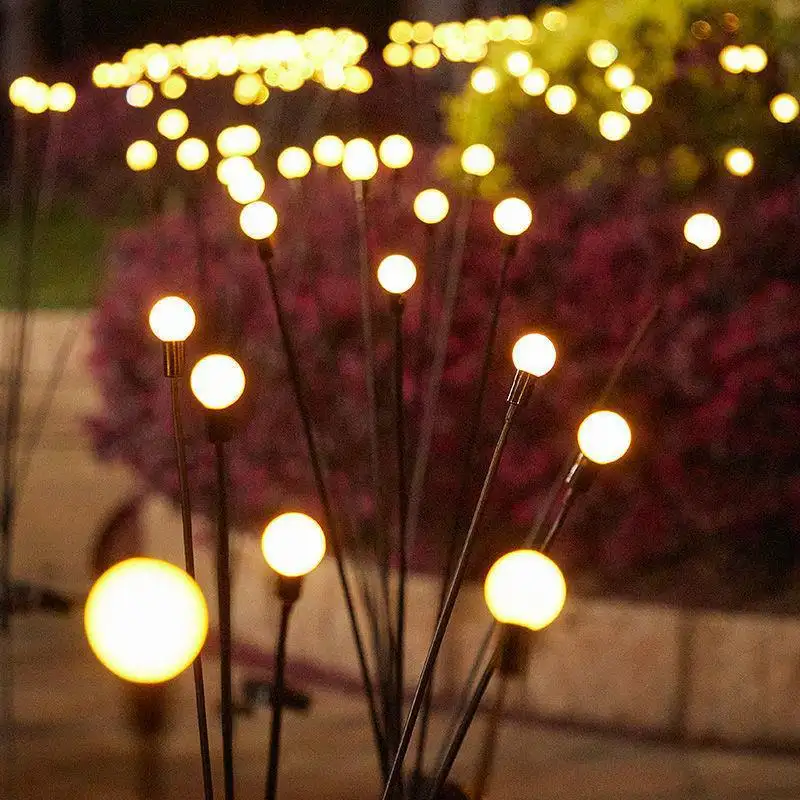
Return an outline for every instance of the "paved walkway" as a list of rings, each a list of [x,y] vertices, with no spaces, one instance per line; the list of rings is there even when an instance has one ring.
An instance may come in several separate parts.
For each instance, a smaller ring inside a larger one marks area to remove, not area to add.
[[[126,725],[123,688],[94,661],[83,639],[79,614],[66,619],[34,617],[16,621],[13,642],[15,677],[15,720],[11,737],[1,737],[6,750],[0,796],[5,800],[83,800],[186,799],[200,797],[191,685],[185,675],[171,688],[170,723],[160,747],[143,746]],[[501,734],[494,782],[488,800],[644,799],[659,800],[796,800],[800,795],[800,760],[704,751],[686,751],[508,724]],[[280,790],[282,800],[334,800],[377,798],[374,757],[361,699],[314,688],[312,709],[308,715],[289,714],[286,722],[284,756]],[[264,710],[238,723],[236,747],[238,795],[242,800],[262,797],[268,715]],[[481,724],[477,724],[455,771],[458,778],[469,785]],[[208,664],[209,683],[216,684],[214,662]],[[443,719],[436,719],[434,729],[436,743]]]

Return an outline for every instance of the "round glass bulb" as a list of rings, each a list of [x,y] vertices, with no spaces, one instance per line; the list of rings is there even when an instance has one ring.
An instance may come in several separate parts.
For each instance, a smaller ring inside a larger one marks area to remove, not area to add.
[[[383,49],[383,57],[386,64],[392,67],[399,67],[407,65],[411,61],[412,55],[412,48],[406,43],[391,42]]]
[[[151,142],[144,140],[137,140],[128,147],[126,153],[126,162],[131,170],[136,171],[144,171],[152,168],[156,163],[158,155],[156,148]]]
[[[266,186],[264,177],[257,170],[253,169],[252,170],[237,172],[227,184],[228,193],[235,202],[244,205],[257,201],[263,195]]]
[[[14,106],[21,107],[25,106],[28,97],[36,83],[34,79],[28,76],[21,76],[12,81],[9,87],[9,99]]]
[[[635,78],[634,74],[630,67],[622,64],[615,64],[608,69],[605,74],[605,81],[608,87],[614,90],[620,91],[633,85]]]
[[[173,108],[165,111],[158,117],[157,124],[157,129],[160,134],[166,138],[172,140],[180,139],[186,132],[189,126],[189,120],[187,115],[181,109]]]
[[[400,169],[406,167],[411,161],[413,157],[413,148],[412,144],[408,138],[399,134],[395,134],[387,137],[382,141],[379,147],[379,158],[384,165],[392,169]]]
[[[734,74],[738,74],[743,72],[746,66],[746,58],[743,49],[734,45],[724,47],[720,52],[719,57],[720,64],[725,71]]]
[[[521,78],[520,84],[524,93],[530,96],[540,96],[546,92],[550,79],[549,75],[544,69],[538,68],[534,68]]]
[[[313,148],[313,156],[317,163],[326,167],[335,167],[342,163],[344,151],[344,143],[338,136],[332,135],[326,135],[317,140]]]
[[[488,175],[495,166],[495,157],[493,151],[487,146],[483,144],[474,144],[467,147],[463,152],[461,158],[461,165],[464,172],[471,175],[481,177]]]
[[[173,74],[160,84],[160,89],[163,96],[169,99],[178,99],[186,92],[187,86],[186,80],[182,76],[177,74]]]
[[[631,124],[630,119],[624,114],[614,111],[606,111],[599,117],[599,129],[602,136],[609,141],[619,141],[625,137],[630,130]]]
[[[311,168],[311,158],[307,152],[302,148],[294,146],[285,149],[279,154],[277,162],[277,167],[280,174],[287,179],[298,179],[307,175]]]
[[[556,84],[550,87],[545,94],[545,102],[548,107],[553,113],[564,116],[570,113],[574,108],[577,102],[577,96],[574,90],[570,86]]]
[[[584,456],[593,462],[599,464],[607,464],[618,460],[626,453],[630,446],[632,440],[630,427],[624,418],[616,412],[605,410],[592,413],[584,419],[579,428],[577,437],[580,449]]]
[[[211,354],[199,360],[192,370],[190,378],[190,385],[193,393],[198,400],[205,408],[213,410],[222,410],[231,406],[242,396],[245,386],[245,376],[241,367],[235,359],[227,355],[221,354]]]
[[[245,156],[232,156],[221,160],[217,167],[216,174],[219,181],[226,186],[244,174],[255,171],[255,168],[251,160]]]
[[[776,120],[785,124],[794,121],[800,113],[800,104],[795,97],[787,93],[782,93],[773,98],[770,104],[770,110]]]
[[[378,167],[378,158],[374,147],[367,139],[357,138],[347,142],[344,148],[342,166],[345,175],[352,181],[371,179],[376,174]]]
[[[190,304],[183,298],[176,296],[167,296],[157,301],[151,309],[149,317],[149,325],[155,336],[163,342],[184,342],[192,332],[195,326],[196,320],[195,314]]]
[[[501,232],[508,236],[518,236],[527,231],[532,222],[532,211],[528,203],[519,198],[513,197],[502,200],[495,208],[493,214],[494,223]]]
[[[24,109],[33,114],[40,114],[46,111],[49,106],[49,88],[46,84],[39,82],[34,82],[25,95]]]
[[[766,67],[768,63],[768,57],[766,53],[760,46],[751,44],[746,46],[741,50],[744,57],[744,65],[746,70],[752,73],[757,73],[763,71]]]
[[[552,369],[556,361],[556,350],[551,340],[543,334],[533,333],[522,336],[515,344],[512,353],[512,360],[515,368],[541,378]]]
[[[415,198],[413,206],[415,214],[420,221],[427,224],[436,224],[442,221],[446,217],[449,212],[449,201],[446,195],[441,191],[434,188],[422,190]]]
[[[133,84],[126,91],[126,102],[131,106],[137,108],[144,108],[152,101],[154,93],[151,84],[145,81]]]
[[[413,48],[411,61],[413,65],[420,69],[430,69],[434,67],[439,63],[441,56],[441,52],[437,46],[431,43],[417,45]]]
[[[713,215],[706,213],[699,213],[690,217],[685,224],[684,229],[684,235],[687,241],[702,250],[707,250],[715,246],[721,237],[721,227],[719,222]]]
[[[497,73],[492,67],[479,67],[472,72],[470,80],[471,87],[477,92],[484,95],[493,93],[497,88],[499,84],[499,78]]]
[[[64,82],[60,82],[52,85],[49,91],[49,109],[56,112],[64,113],[70,110],[74,105],[76,101],[76,92],[73,86]]]
[[[517,625],[536,631],[543,629],[553,622],[562,611],[566,598],[566,583],[560,568],[546,555],[534,550],[517,550],[502,556],[490,569],[484,585],[484,597],[491,614],[500,623]]]
[[[751,152],[745,148],[737,147],[729,150],[725,155],[724,162],[727,170],[732,174],[739,177],[744,177],[751,173],[754,167],[754,158]]]
[[[241,125],[236,127],[236,151],[233,155],[238,155],[251,156],[258,150],[261,144],[261,137],[257,129],[250,125]]]
[[[610,66],[615,61],[618,56],[619,52],[616,46],[609,41],[604,40],[598,40],[589,45],[587,52],[587,58],[594,66],[604,69]]]
[[[247,236],[255,240],[263,240],[271,236],[277,228],[278,217],[276,211],[269,203],[262,201],[256,201],[245,206],[240,213],[240,227]]]
[[[267,564],[277,573],[286,577],[302,577],[316,568],[324,556],[326,549],[326,539],[321,527],[314,519],[302,513],[290,512],[280,515],[271,521],[264,530],[261,541],[262,554]]]
[[[417,272],[414,263],[407,256],[396,254],[388,256],[381,261],[377,271],[378,281],[384,290],[392,294],[401,295],[408,291],[415,283]]]
[[[520,50],[516,50],[507,55],[504,62],[506,70],[510,75],[518,78],[527,74],[531,69],[533,61],[531,55],[525,51]]]
[[[195,171],[200,169],[207,163],[209,156],[209,149],[205,142],[197,138],[186,138],[178,145],[176,156],[179,165],[184,169],[188,171]]]
[[[631,114],[643,114],[652,104],[653,97],[650,92],[642,87],[634,85],[623,89],[621,93],[621,101],[624,109]]]
[[[90,647],[101,663],[117,676],[134,683],[160,683],[175,677],[190,665],[200,652],[208,632],[208,614],[205,600],[197,583],[185,572],[172,564],[149,558],[132,558],[114,565],[96,581],[89,593],[84,610],[84,627]]]

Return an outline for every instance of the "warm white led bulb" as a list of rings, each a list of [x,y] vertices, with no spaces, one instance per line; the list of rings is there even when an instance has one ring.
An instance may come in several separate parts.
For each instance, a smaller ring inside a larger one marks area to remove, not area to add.
[[[556,361],[556,350],[551,340],[542,334],[535,333],[523,335],[515,344],[512,353],[512,360],[516,369],[526,372],[537,377],[542,377],[552,369]]]
[[[320,138],[315,144],[313,150],[314,159],[321,165],[327,167],[335,167],[342,163],[344,151],[344,143],[338,136],[332,135],[327,135]]]
[[[532,222],[532,211],[528,203],[519,198],[511,197],[503,200],[494,208],[493,217],[496,227],[503,233],[509,236],[519,236],[529,228]]]
[[[263,195],[266,186],[264,177],[257,170],[253,169],[252,170],[239,172],[233,175],[227,185],[228,193],[235,202],[244,205],[257,201]]]
[[[751,173],[754,167],[754,158],[752,153],[744,147],[736,147],[729,150],[725,155],[724,162],[727,170],[732,174],[738,177],[744,177]]]
[[[326,549],[326,539],[321,527],[313,518],[298,512],[283,513],[271,521],[263,531],[261,542],[262,554],[267,564],[276,572],[285,577],[301,577],[309,573],[318,566],[324,556]]]
[[[193,394],[204,407],[211,410],[222,410],[231,406],[242,396],[245,386],[245,376],[241,367],[235,359],[227,355],[221,354],[211,354],[198,361],[191,372],[190,383]]]
[[[208,146],[200,138],[186,138],[179,145],[176,152],[176,157],[179,164],[182,168],[188,171],[195,171],[200,169],[207,163],[209,156]]]
[[[269,203],[262,201],[256,201],[245,206],[240,213],[240,227],[247,236],[255,240],[264,240],[271,236],[277,228],[278,219],[276,211]]]
[[[157,301],[152,308],[149,315],[149,324],[152,331],[157,338],[164,342],[184,342],[192,332],[195,326],[196,320],[195,314],[190,304],[183,298],[176,296],[167,296]]]
[[[549,109],[555,114],[563,116],[569,114],[574,108],[577,102],[577,96],[573,88],[566,85],[556,84],[551,86],[546,92],[545,97],[545,102]]]
[[[165,111],[158,117],[157,124],[157,129],[160,134],[166,138],[172,140],[180,139],[186,132],[189,126],[189,120],[187,115],[181,109],[173,108]]]
[[[383,259],[378,268],[377,275],[378,280],[383,289],[391,294],[400,295],[408,291],[415,283],[417,272],[414,264],[406,255],[392,254]]]
[[[581,424],[578,431],[578,443],[581,451],[585,457],[597,464],[607,464],[618,460],[626,453],[630,446],[632,439],[630,427],[624,418],[616,412],[605,410],[601,410],[593,413],[586,417]]]
[[[719,222],[713,215],[706,213],[699,213],[690,217],[687,221],[684,227],[684,235],[687,241],[702,250],[707,250],[715,246],[721,237],[721,227]]]
[[[287,179],[298,179],[307,175],[311,168],[311,158],[307,151],[300,147],[294,146],[285,149],[279,154],[277,162],[277,167],[280,174]]]
[[[487,176],[495,166],[495,157],[493,151],[487,146],[483,144],[474,144],[467,147],[463,152],[461,158],[461,166],[465,173],[479,177]]]
[[[126,161],[130,169],[134,171],[144,171],[150,169],[155,165],[158,155],[157,150],[151,142],[144,140],[137,140],[128,147],[126,153]]]
[[[379,158],[384,165],[392,169],[400,169],[406,167],[411,161],[413,157],[413,148],[412,144],[408,138],[399,134],[395,134],[387,137],[382,141],[379,147]]]
[[[448,215],[450,205],[447,196],[441,191],[434,188],[422,190],[417,196],[414,201],[414,212],[418,219],[424,223],[431,225],[440,223]]]
[[[624,114],[614,111],[606,111],[599,117],[599,129],[602,136],[607,140],[616,142],[621,140],[629,133],[631,126],[630,119]]]
[[[344,148],[342,166],[345,175],[352,181],[363,181],[371,179],[376,174],[378,167],[378,158],[374,147],[367,139],[357,138],[347,142]]]

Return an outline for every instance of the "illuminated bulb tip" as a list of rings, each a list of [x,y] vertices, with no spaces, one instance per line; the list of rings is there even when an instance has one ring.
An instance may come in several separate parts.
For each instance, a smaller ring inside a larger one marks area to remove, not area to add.
[[[518,550],[505,555],[495,562],[488,574],[484,586],[484,598],[491,613],[499,623],[520,626],[536,631],[547,627],[560,615],[566,600],[566,583],[560,568],[547,556],[535,550]]]
[[[395,254],[386,257],[380,264],[377,271],[378,281],[384,290],[392,294],[401,295],[408,291],[415,283],[417,272],[414,263],[404,255]]]
[[[621,64],[615,64],[608,69],[605,74],[605,81],[609,88],[620,91],[633,85],[635,78],[633,71],[628,66]]]
[[[630,119],[624,114],[613,111],[609,111],[602,113],[599,119],[599,129],[602,136],[609,141],[619,141],[625,137],[630,130],[631,124]]]
[[[690,217],[685,224],[684,229],[684,235],[687,241],[702,250],[706,250],[710,249],[716,245],[721,237],[721,227],[719,222],[713,215],[706,213],[699,213]]]
[[[167,296],[157,301],[151,309],[149,317],[149,325],[155,336],[163,342],[178,342],[185,341],[192,332],[195,326],[196,320],[195,314],[190,304],[183,298],[176,296]]]
[[[533,217],[531,208],[525,201],[519,198],[513,197],[501,201],[494,209],[493,218],[496,226],[504,235],[516,237],[525,232],[531,225]]]
[[[540,68],[534,68],[521,78],[520,83],[522,89],[525,94],[532,96],[540,96],[547,90],[550,78],[548,73],[544,70]]]
[[[579,428],[577,437],[580,449],[584,456],[593,462],[599,464],[607,464],[619,460],[628,450],[632,440],[630,427],[624,418],[616,412],[605,410],[592,413],[584,419]]]
[[[575,92],[571,87],[564,85],[552,85],[547,91],[545,95],[545,103],[552,112],[558,115],[567,115],[573,110],[577,102],[577,96]]]
[[[446,195],[438,189],[426,189],[419,193],[414,201],[414,212],[418,219],[422,222],[430,225],[437,224],[445,218],[449,212],[449,201]]]
[[[345,175],[352,181],[362,181],[371,179],[376,174],[378,167],[378,158],[374,147],[367,139],[357,138],[347,142],[344,148],[342,166]]]
[[[316,568],[324,556],[326,549],[326,539],[321,527],[314,519],[302,513],[291,512],[282,514],[271,521],[264,530],[261,541],[262,554],[267,564],[276,572],[285,577],[295,578],[304,576]]]
[[[464,172],[473,176],[482,177],[487,175],[491,172],[495,165],[495,157],[493,151],[487,146],[483,144],[472,144],[463,151],[461,158],[461,165]]]
[[[258,241],[269,238],[276,231],[278,220],[277,213],[271,205],[263,201],[256,201],[245,206],[240,213],[240,227],[247,236]]]
[[[144,140],[137,140],[130,145],[126,152],[126,161],[130,169],[134,171],[144,171],[150,169],[155,165],[158,155],[156,148],[151,142]]]
[[[246,171],[244,170],[237,171],[232,175],[227,185],[228,193],[234,201],[243,205],[250,204],[260,199],[265,190],[266,186],[264,177],[254,168]]]
[[[724,159],[726,168],[730,173],[738,177],[743,177],[751,173],[754,167],[754,157],[750,151],[741,147],[736,147],[727,152]]]
[[[499,82],[499,78],[497,72],[490,67],[479,67],[473,71],[470,80],[470,84],[474,90],[480,94],[489,94],[493,92],[497,89]]]
[[[181,109],[168,109],[159,116],[157,122],[157,129],[160,134],[166,138],[172,140],[180,139],[186,132],[189,126],[189,120],[187,115]]]
[[[199,402],[206,408],[212,410],[222,410],[231,406],[242,396],[245,386],[245,376],[243,370],[236,360],[225,354],[211,354],[198,361],[191,372],[190,385],[193,393]]]
[[[154,92],[151,85],[147,82],[138,82],[129,87],[126,92],[126,102],[133,107],[138,108],[144,108],[152,101]]]
[[[100,577],[89,592],[84,611],[84,625],[89,644],[96,657],[112,672],[125,680],[138,683],[160,683],[175,677],[190,665],[200,652],[208,632],[208,614],[205,600],[197,583],[185,572],[172,564],[148,558],[133,558],[116,564]]]
[[[557,355],[555,347],[550,339],[542,334],[533,333],[522,336],[515,344],[512,353],[512,360],[516,369],[541,378],[550,371],[555,364]]]
[[[301,178],[307,175],[311,168],[311,158],[307,152],[302,148],[293,146],[285,149],[279,154],[277,162],[277,167],[280,174],[287,179],[296,179]]]
[[[521,77],[528,73],[532,67],[533,62],[530,54],[525,51],[519,50],[510,52],[504,61],[506,70],[509,74],[515,77]]]
[[[50,87],[49,94],[49,109],[56,112],[64,113],[68,111],[74,106],[76,99],[76,91],[69,83],[59,82]]]
[[[746,67],[746,57],[742,48],[734,45],[723,47],[719,55],[719,61],[724,70],[733,74],[738,74],[744,71]]]
[[[327,135],[320,138],[315,144],[313,150],[314,159],[322,166],[329,167],[335,167],[342,163],[344,148],[344,143],[338,136],[332,135]]]
[[[207,163],[209,156],[209,150],[207,145],[201,139],[195,138],[189,138],[183,140],[179,145],[176,152],[176,158],[180,166],[187,171],[195,171],[200,169]]]
[[[653,99],[651,93],[642,87],[638,86],[631,86],[622,90],[621,97],[621,101],[624,109],[632,114],[643,114],[652,104]]]
[[[28,76],[21,76],[12,81],[9,87],[9,98],[13,105],[20,107],[24,107],[31,92],[35,90],[36,81],[32,78]]]
[[[412,144],[408,138],[399,134],[395,134],[387,137],[380,143],[378,154],[381,161],[384,165],[392,169],[400,169],[406,167],[411,161],[413,157],[413,148]]]
[[[780,94],[773,98],[770,104],[770,110],[776,120],[785,124],[794,121],[800,113],[800,104],[796,98],[789,93]]]
[[[599,68],[607,68],[615,61],[618,56],[618,51],[617,47],[607,40],[597,40],[590,45],[587,51],[587,56],[590,62],[595,66]]]

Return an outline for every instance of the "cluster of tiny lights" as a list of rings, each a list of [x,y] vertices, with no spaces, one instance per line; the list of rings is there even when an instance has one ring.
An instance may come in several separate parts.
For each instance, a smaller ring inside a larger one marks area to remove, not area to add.
[[[467,147],[463,152],[461,158],[461,165],[464,172],[477,177],[483,177],[489,174],[495,166],[495,157],[493,151],[487,146],[483,144],[474,144]]]
[[[326,135],[318,139],[313,148],[313,156],[316,162],[322,166],[329,167],[335,167],[341,164],[343,159],[345,145],[342,139],[334,135]]]
[[[150,169],[156,165],[158,155],[156,147],[150,142],[146,140],[137,140],[128,147],[126,153],[126,162],[131,170],[136,171],[145,171]]]
[[[609,410],[601,410],[591,414],[584,419],[579,428],[577,436],[579,448],[584,456],[591,461],[598,464],[608,464],[619,460],[629,449],[632,439],[630,427],[625,419],[617,413]]]
[[[287,179],[296,179],[304,177],[309,173],[312,164],[310,155],[301,147],[293,146],[285,149],[279,154],[277,162],[277,167],[280,174]]]
[[[490,569],[484,585],[484,596],[489,611],[499,623],[520,626],[536,631],[541,630],[551,624],[560,615],[566,600],[566,582],[560,569],[552,560],[540,552],[532,550],[518,550],[504,555]]]
[[[192,370],[190,377],[190,384],[193,394],[204,407],[210,410],[223,410],[233,405],[243,394],[245,386],[245,376],[241,367],[235,359],[230,356],[222,354],[211,354],[199,360]]]
[[[186,340],[194,329],[196,322],[196,317],[191,305],[183,298],[176,296],[167,296],[157,301],[152,308],[149,317],[149,324],[152,331],[157,338],[163,342],[181,342]]]
[[[533,216],[531,208],[524,200],[514,197],[503,199],[495,208],[493,214],[493,219],[496,226],[501,232],[508,236],[518,236],[527,231],[532,223]]]
[[[187,90],[185,76],[200,80],[208,80],[221,76],[237,76],[234,85],[234,98],[243,105],[261,104],[269,97],[269,85],[288,91],[299,89],[306,81],[313,80],[332,90],[342,89],[358,93],[365,91],[373,84],[371,74],[358,64],[369,46],[365,36],[349,29],[316,28],[300,35],[285,30],[256,36],[213,36],[190,40],[182,44],[151,44],[127,51],[119,63],[99,63],[93,68],[92,81],[98,88],[124,88],[149,85],[151,94],[141,89],[126,93],[127,101],[135,107],[145,107],[152,99],[152,83],[159,83],[163,96],[176,100]]]
[[[258,241],[269,238],[277,228],[278,218],[275,209],[269,204],[263,201],[256,201],[245,206],[240,213],[240,227],[247,236]]]
[[[744,147],[736,147],[729,150],[725,155],[724,161],[726,169],[732,174],[738,177],[743,177],[749,175],[752,171],[754,167],[754,158],[752,153]]]
[[[420,221],[429,225],[433,225],[443,221],[449,212],[450,205],[447,196],[440,190],[433,188],[422,190],[416,197],[413,206],[415,214]]]
[[[758,73],[764,70],[768,63],[768,57],[763,48],[753,44],[742,47],[730,45],[723,48],[719,55],[719,62],[723,69],[732,74],[739,74],[743,72]]]
[[[35,80],[28,76],[22,76],[17,78],[10,84],[8,92],[10,101],[13,105],[33,114],[41,114],[48,110],[59,113],[66,113],[74,106],[76,99],[76,91],[70,84],[63,82],[57,82],[51,86]]]
[[[306,575],[315,569],[323,559],[326,549],[326,540],[322,529],[318,523],[308,515],[297,512],[289,512],[280,515],[271,521],[264,529],[261,540],[262,555],[270,568],[283,577],[298,578]]]
[[[488,20],[471,19],[464,23],[456,21],[434,25],[426,21],[409,22],[403,19],[394,23],[389,28],[390,43],[383,49],[383,60],[391,67],[401,67],[411,64],[419,69],[430,69],[440,62],[442,56],[450,62],[478,63],[487,56],[489,43],[506,41],[529,45],[533,40],[537,30],[530,19],[522,15],[513,15],[505,18],[495,17]],[[517,51],[515,58],[505,64],[510,74],[519,77],[530,67],[530,56],[523,51]]]
[[[346,176],[353,181],[362,181],[369,180],[376,174],[378,167],[378,156],[372,143],[361,137],[348,141],[344,148],[342,163],[342,168]]]
[[[800,113],[800,104],[796,98],[792,95],[787,93],[777,95],[773,98],[770,104],[770,109],[772,114],[777,121],[785,124],[794,121]]]
[[[100,577],[89,592],[84,611],[84,625],[90,647],[102,664],[119,677],[135,683],[160,683],[171,679],[187,668],[198,655],[205,641],[208,629],[208,614],[205,599],[197,583],[184,571],[168,563],[148,558],[133,558],[116,564]]]
[[[688,219],[684,227],[684,236],[687,241],[702,250],[708,250],[714,247],[718,242],[721,237],[722,230],[719,222],[713,215],[703,212],[695,214]]]
[[[377,279],[382,288],[390,294],[401,295],[408,291],[415,284],[417,272],[414,264],[406,255],[394,254],[388,256],[381,261],[377,271]]]
[[[555,347],[550,339],[542,334],[536,333],[523,335],[515,344],[512,353],[512,360],[516,369],[541,378],[550,371],[555,364],[557,355]]]
[[[413,148],[412,144],[408,138],[399,134],[394,134],[387,137],[380,143],[378,153],[381,162],[386,166],[392,169],[400,169],[406,167],[411,161],[413,157]]]

